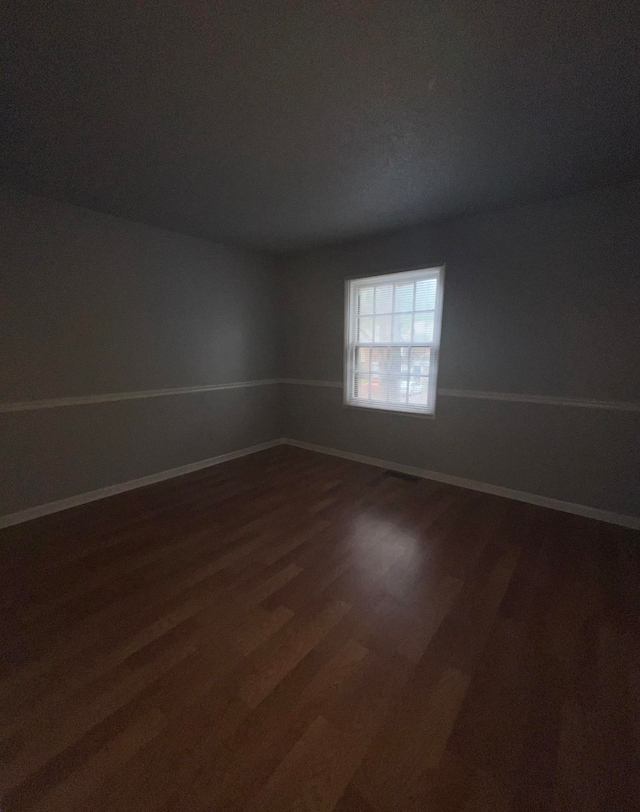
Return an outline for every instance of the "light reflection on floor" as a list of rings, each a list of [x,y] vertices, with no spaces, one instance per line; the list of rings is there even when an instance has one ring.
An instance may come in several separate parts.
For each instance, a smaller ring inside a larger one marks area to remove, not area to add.
[[[418,534],[400,525],[388,516],[384,517],[373,509],[359,513],[353,520],[344,538],[345,549],[353,556],[355,565],[350,569],[355,589],[359,581],[368,582],[372,578],[384,577],[390,594],[405,594],[423,570],[425,562],[429,555],[428,550]]]

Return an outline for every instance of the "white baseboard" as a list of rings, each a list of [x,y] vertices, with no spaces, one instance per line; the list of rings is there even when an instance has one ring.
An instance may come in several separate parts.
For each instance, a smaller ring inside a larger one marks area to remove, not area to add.
[[[153,474],[48,503],[40,505],[0,517],[0,529],[27,521],[114,495],[183,475],[208,467],[217,465],[238,458],[256,453],[273,447],[282,444],[282,438],[248,447]]]
[[[460,477],[405,465],[288,438],[281,438],[121,483],[40,505],[0,517],[0,529],[131,490],[153,484],[261,451],[283,444],[363,463],[477,491],[491,494],[610,523],[634,529],[640,529],[640,518],[555,499]]]
[[[415,476],[507,498],[606,522],[634,529],[640,529],[640,517],[633,516],[607,511],[592,507],[564,501],[460,477],[405,465],[301,441],[286,438],[281,441],[288,445],[408,474]]]

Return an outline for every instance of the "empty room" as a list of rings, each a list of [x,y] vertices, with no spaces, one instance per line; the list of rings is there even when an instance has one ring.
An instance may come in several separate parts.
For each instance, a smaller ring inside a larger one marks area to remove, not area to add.
[[[532,0],[528,2],[452,0],[97,0],[11,0],[0,9],[0,705],[0,811],[17,812],[631,812],[640,809],[640,4],[635,0]]]

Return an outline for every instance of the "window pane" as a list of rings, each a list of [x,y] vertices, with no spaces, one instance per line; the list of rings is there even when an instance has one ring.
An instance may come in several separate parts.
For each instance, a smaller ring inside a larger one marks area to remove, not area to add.
[[[408,382],[408,378],[394,378],[390,377],[388,381],[388,399],[390,403],[406,403],[407,399]]]
[[[392,313],[393,285],[382,285],[376,286],[375,301],[375,313],[378,314]]]
[[[386,402],[387,400],[387,375],[378,375],[372,374],[371,379],[371,401]]]
[[[393,316],[393,342],[411,342],[412,320],[412,315],[410,314],[398,314]]]
[[[386,373],[388,368],[389,348],[371,348],[371,371],[375,373]]]
[[[363,317],[358,319],[358,329],[357,342],[371,342],[373,337],[373,321],[372,317]]]
[[[373,313],[373,309],[374,291],[373,287],[367,287],[358,289],[358,315],[368,315]]]
[[[407,312],[411,312],[413,309],[414,283],[410,283],[395,285],[395,305],[394,309],[396,313]]]
[[[415,313],[414,318],[413,342],[425,342],[433,340],[434,326],[434,315],[433,311],[428,313]]]
[[[409,395],[408,400],[409,404],[426,406],[428,401],[428,377],[416,377],[412,376],[409,380]]]
[[[417,376],[429,374],[430,366],[431,352],[431,348],[422,348],[414,347],[411,349],[410,362],[410,372],[412,376]]]
[[[388,316],[378,316],[374,317],[374,343],[389,343],[391,339],[391,324],[392,318],[389,314]]]
[[[370,389],[368,376],[357,375],[355,379],[354,388],[354,396],[359,399],[368,399]]]
[[[431,310],[435,309],[435,305],[437,285],[436,279],[429,279],[416,282],[416,297],[415,310]]]
[[[399,375],[408,372],[408,358],[409,352],[407,347],[394,347],[389,349],[389,373]]]
[[[361,372],[369,372],[370,368],[370,349],[361,347],[356,349],[356,369]]]
[[[350,283],[348,301],[351,309],[347,315],[349,344],[347,355],[348,400],[355,404],[406,411],[432,411],[435,397],[435,372],[439,348],[435,345],[436,307],[436,299],[440,303],[441,288],[438,268],[356,280]]]

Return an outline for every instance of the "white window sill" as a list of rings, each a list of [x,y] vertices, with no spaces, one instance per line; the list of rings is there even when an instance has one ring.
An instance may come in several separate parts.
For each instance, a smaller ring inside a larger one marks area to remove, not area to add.
[[[435,412],[427,412],[423,411],[399,408],[391,408],[386,404],[376,405],[369,402],[347,401],[343,401],[343,405],[348,408],[361,409],[372,411],[389,413],[403,416],[435,419]]]

